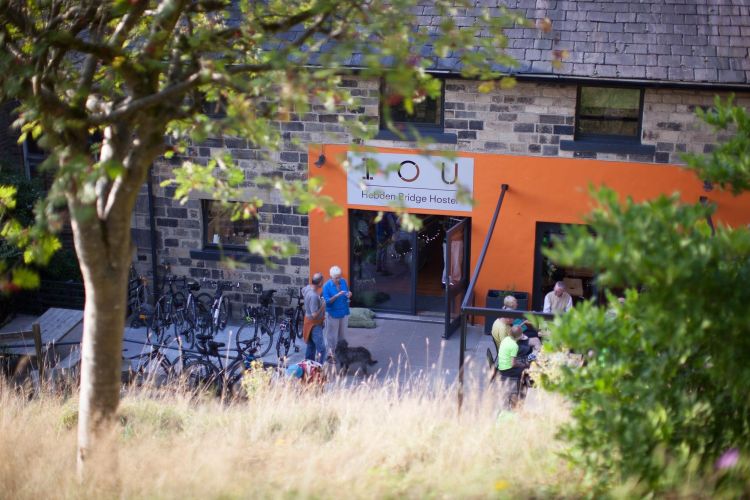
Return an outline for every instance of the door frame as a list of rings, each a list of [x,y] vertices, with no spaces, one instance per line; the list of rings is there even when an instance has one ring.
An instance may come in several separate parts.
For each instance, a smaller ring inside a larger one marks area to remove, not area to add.
[[[533,279],[532,283],[531,306],[531,310],[536,311],[542,311],[545,293],[543,287],[543,266],[544,260],[541,243],[545,233],[557,234],[565,238],[565,228],[579,224],[565,223],[541,222],[536,222],[534,250]],[[595,280],[593,284],[593,292],[594,296],[599,296],[598,287]],[[590,234],[595,234],[592,229],[588,227]]]
[[[411,290],[407,295],[410,300],[410,308],[398,309],[378,307],[372,307],[373,310],[386,313],[416,315],[416,287],[417,275],[415,271],[415,264],[418,252],[417,243],[417,231],[409,232],[409,239],[412,249],[412,261],[410,273],[410,282]],[[349,208],[347,211],[348,224],[349,256],[349,283],[353,288],[355,279],[354,240],[352,233],[354,226],[353,221],[356,213],[367,212],[371,212],[375,214],[381,210],[370,210],[355,208]]]
[[[451,311],[450,306],[452,301],[459,295],[463,296],[467,291],[470,280],[469,271],[470,273],[471,249],[470,245],[471,239],[471,217],[462,217],[462,219],[446,230],[445,235],[446,249],[444,257],[445,259],[444,265],[447,273],[447,281],[445,285],[445,314],[443,338],[448,338],[457,330],[461,323],[461,311],[459,310],[455,320],[451,321]],[[452,234],[460,229],[463,229],[463,240],[464,255],[462,275],[462,279],[458,284],[451,285],[449,264],[451,260],[451,249],[448,243]]]
[[[541,311],[543,307],[544,296],[543,285],[543,268],[544,257],[542,254],[542,243],[545,232],[559,234],[563,234],[563,228],[564,224],[560,223],[540,222],[536,222],[534,249],[534,258],[531,303],[531,310],[536,311]]]

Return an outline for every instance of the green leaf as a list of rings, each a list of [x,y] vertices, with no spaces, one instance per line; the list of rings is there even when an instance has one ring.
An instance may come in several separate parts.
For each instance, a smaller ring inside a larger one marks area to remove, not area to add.
[[[34,289],[39,287],[40,280],[37,272],[28,268],[20,267],[12,270],[12,283],[22,289]]]

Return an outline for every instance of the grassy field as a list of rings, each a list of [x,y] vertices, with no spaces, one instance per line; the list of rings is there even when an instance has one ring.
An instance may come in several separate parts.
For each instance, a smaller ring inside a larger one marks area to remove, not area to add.
[[[557,455],[564,445],[555,439],[556,429],[569,415],[561,399],[540,391],[532,392],[523,411],[498,414],[500,396],[491,390],[476,398],[468,397],[461,413],[457,414],[455,388],[435,386],[419,380],[405,385],[349,385],[330,383],[322,393],[282,384],[270,386],[250,379],[250,399],[229,404],[207,397],[194,398],[180,390],[164,391],[131,390],[124,394],[116,436],[118,459],[118,491],[105,480],[82,487],[75,481],[76,399],[49,394],[30,399],[24,398],[7,386],[0,387],[0,471],[0,498],[96,498],[120,496],[127,498],[483,498],[571,497],[581,495],[580,476]]]

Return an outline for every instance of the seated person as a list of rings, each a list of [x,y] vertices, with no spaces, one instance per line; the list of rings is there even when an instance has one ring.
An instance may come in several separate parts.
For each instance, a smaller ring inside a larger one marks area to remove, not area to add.
[[[491,332],[493,338],[498,349],[503,338],[509,335],[510,327],[515,324],[512,318],[497,318],[493,324]],[[518,306],[517,299],[511,295],[509,295],[504,298],[502,310],[516,310]]]
[[[519,355],[519,346],[518,342],[523,335],[520,326],[513,326],[510,330],[510,335],[503,338],[498,349],[497,366],[498,370],[503,378],[519,378],[524,369],[528,367],[526,360]]]
[[[566,291],[566,287],[564,281],[559,281],[555,283],[553,290],[544,297],[543,313],[560,314],[569,311],[572,307],[572,296]]]
[[[519,326],[523,334],[522,341],[531,347],[534,352],[538,352],[541,348],[541,342],[537,330],[532,326],[530,322],[524,319],[498,318],[493,324],[491,332],[494,341],[495,341],[497,351],[503,338],[509,334],[511,326]],[[507,295],[504,300],[503,310],[518,310],[518,301],[513,295]]]
[[[504,338],[509,335],[513,320],[510,318],[502,318],[502,317],[495,320],[492,327],[491,334],[493,339],[495,343],[496,351],[499,349],[500,344]]]

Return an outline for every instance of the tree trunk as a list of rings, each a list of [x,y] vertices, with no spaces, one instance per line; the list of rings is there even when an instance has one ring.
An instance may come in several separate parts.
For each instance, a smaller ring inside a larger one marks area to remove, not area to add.
[[[73,216],[71,221],[76,249],[86,292],[81,359],[81,379],[79,400],[77,466],[79,480],[100,479],[117,486],[117,451],[112,436],[120,396],[122,356],[122,343],[124,331],[128,273],[133,251],[131,247],[131,217],[138,191],[144,182],[153,159],[163,152],[164,122],[155,117],[134,117],[139,127],[121,126],[128,133],[122,136],[112,126],[105,129],[100,161],[115,161],[125,167],[125,173],[110,183],[104,181],[97,186],[97,202],[85,205],[74,195],[68,194],[68,206]],[[123,137],[128,137],[127,146],[117,142]],[[88,464],[97,464],[95,470]]]
[[[81,377],[79,401],[77,467],[80,480],[100,476],[91,472],[103,472],[105,481],[116,480],[116,450],[107,450],[107,442],[112,430],[119,401],[121,378],[122,339],[124,331],[128,273],[131,254],[130,229],[128,224],[103,222],[91,215],[90,220],[72,220],[74,239],[86,291],[81,358]],[[89,464],[97,463],[97,471],[87,470]],[[130,221],[128,212],[125,217]]]

